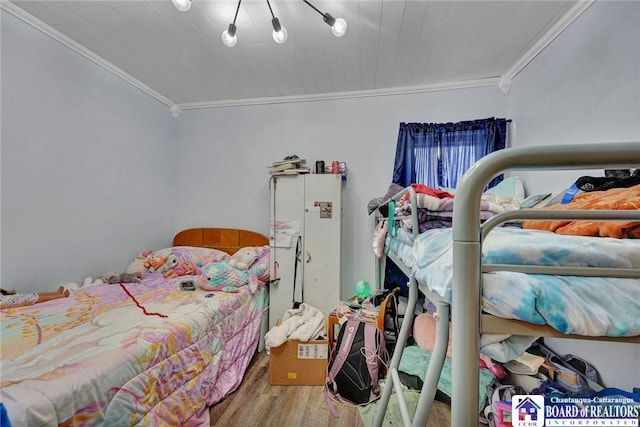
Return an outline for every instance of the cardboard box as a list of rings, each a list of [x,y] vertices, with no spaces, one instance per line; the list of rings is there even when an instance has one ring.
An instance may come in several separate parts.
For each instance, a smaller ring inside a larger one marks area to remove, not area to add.
[[[324,385],[326,377],[328,360],[328,340],[312,340],[307,342],[303,342],[295,340],[289,340],[280,346],[270,349],[270,385]]]

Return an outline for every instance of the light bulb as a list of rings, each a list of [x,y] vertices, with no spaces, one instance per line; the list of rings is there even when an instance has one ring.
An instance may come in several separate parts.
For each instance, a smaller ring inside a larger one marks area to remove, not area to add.
[[[233,47],[235,46],[237,42],[237,38],[235,35],[231,36],[228,31],[229,30],[225,30],[222,34],[222,40],[224,45],[228,47]]]
[[[333,34],[337,37],[342,37],[347,31],[347,24],[345,20],[341,18],[337,18],[331,28]]]
[[[180,11],[185,12],[189,10],[191,6],[191,1],[193,0],[172,0],[173,5]]]
[[[285,27],[281,26],[279,31],[274,30],[272,35],[275,42],[279,44],[282,44],[286,42],[288,38],[288,33]]]
[[[223,32],[221,36],[222,38],[223,44],[228,47],[233,47],[235,46],[237,42],[236,31],[236,27],[234,23],[233,23],[229,25],[228,29]]]

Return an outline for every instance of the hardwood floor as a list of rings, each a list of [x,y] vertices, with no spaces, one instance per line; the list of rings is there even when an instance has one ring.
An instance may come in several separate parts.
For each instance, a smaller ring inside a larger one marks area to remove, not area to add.
[[[322,386],[270,386],[269,381],[269,358],[264,351],[255,355],[239,388],[231,395],[210,409],[211,426],[239,427],[258,426],[276,426],[280,427],[297,426],[310,426],[345,427],[350,426],[363,427],[357,409],[337,406],[340,413],[340,418],[334,418],[327,409],[324,399]]]
[[[243,382],[237,390],[221,402],[210,408],[211,426],[238,427],[266,426],[281,427],[349,427],[365,427],[356,408],[336,404],[340,417],[334,419],[325,404],[322,386],[269,386],[269,359],[264,351],[255,355],[245,375]],[[450,415],[448,406],[435,401],[427,427],[442,427],[450,425]]]

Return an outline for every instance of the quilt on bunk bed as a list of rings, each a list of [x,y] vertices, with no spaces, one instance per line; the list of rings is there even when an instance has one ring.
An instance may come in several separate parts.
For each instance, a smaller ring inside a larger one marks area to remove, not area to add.
[[[236,292],[184,291],[180,290],[180,280],[208,281],[205,275],[193,275],[167,279],[157,273],[147,273],[140,283],[104,284],[76,290],[68,297],[24,307],[1,310],[2,359],[0,396],[14,425],[209,425],[209,407],[237,388],[257,347],[263,310],[266,306],[266,291],[263,281],[253,293],[249,286],[240,286]],[[229,256],[215,249],[173,246],[172,251],[179,260],[205,266]],[[250,275],[263,277],[268,269],[268,247],[258,249],[263,254],[249,271]]]
[[[535,324],[546,324],[563,333],[590,336],[635,336],[640,334],[640,280],[623,278],[560,276],[501,271],[483,274],[483,311],[503,318],[516,319]],[[483,243],[483,264],[501,264],[586,267],[640,268],[640,239],[620,238],[637,236],[640,224],[636,223],[609,221],[525,221],[523,227],[541,229],[526,229],[515,227],[500,227],[491,231]],[[452,302],[452,228],[436,228],[427,230],[416,238],[412,246],[401,242],[411,240],[411,235],[401,227],[396,238],[387,237],[387,245],[411,270],[421,290],[436,293],[446,302]],[[549,209],[637,209],[640,204],[640,186],[628,188],[588,193],[578,196],[570,204],[553,206]],[[509,336],[483,334],[481,338],[482,353],[500,362],[507,362],[522,353],[533,341],[534,337]],[[567,235],[545,230],[555,230],[563,226]],[[601,235],[617,237],[592,237]]]

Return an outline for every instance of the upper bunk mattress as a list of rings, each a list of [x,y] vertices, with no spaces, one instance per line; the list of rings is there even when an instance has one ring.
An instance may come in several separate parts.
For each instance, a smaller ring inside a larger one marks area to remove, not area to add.
[[[562,276],[501,271],[483,274],[483,311],[504,318],[517,319],[536,324],[548,324],[562,333],[590,336],[640,336],[640,279],[596,277]],[[484,264],[505,264],[555,266],[640,268],[640,240],[562,235],[546,231],[528,230],[512,227],[504,227],[491,230],[482,246]],[[412,266],[412,273],[419,283],[420,289],[438,293],[447,303],[452,301],[452,229],[431,229],[417,237],[411,252],[404,250],[403,256]]]

